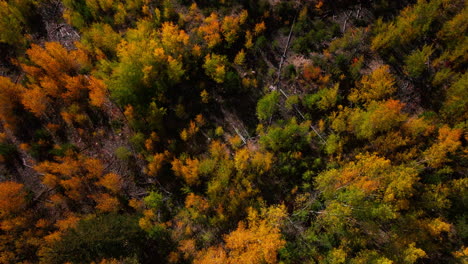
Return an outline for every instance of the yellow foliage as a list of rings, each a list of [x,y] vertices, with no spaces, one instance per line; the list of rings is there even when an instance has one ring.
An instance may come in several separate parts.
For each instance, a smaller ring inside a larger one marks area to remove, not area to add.
[[[435,127],[429,124],[422,118],[410,117],[402,126],[403,130],[409,134],[414,137],[421,136],[428,136],[433,130],[434,128]]]
[[[200,94],[201,99],[202,103],[206,103],[205,104],[209,102],[209,94],[204,88]]]
[[[239,65],[243,65],[245,62],[245,54],[246,56],[244,49],[241,49],[237,54],[235,57],[234,62],[235,64]]]
[[[245,46],[247,49],[251,49],[253,46],[253,36],[250,30],[248,30],[246,31],[245,40],[246,38]]]
[[[451,226],[450,224],[443,221],[442,220],[441,218],[436,218],[427,224],[427,227],[431,235],[435,236],[433,237],[437,237],[439,236],[441,232],[449,232],[451,228]]]
[[[426,252],[419,248],[417,248],[416,249],[415,244],[414,242],[410,244],[409,244],[407,249],[404,252],[404,263],[410,264],[414,263],[420,258],[422,258],[426,256]]]
[[[468,247],[464,246],[461,246],[463,247],[459,250],[453,253],[454,256],[458,259],[463,260],[467,258],[468,258]]]
[[[215,158],[213,159],[218,159],[222,160],[227,158],[229,154],[229,151],[226,145],[217,140],[214,140],[210,145],[209,150],[211,157]]]
[[[258,173],[262,174],[269,171],[272,167],[274,156],[272,153],[268,152],[263,153],[263,152],[256,151],[253,155],[251,159],[251,163],[254,168],[258,171]]]
[[[390,73],[390,69],[388,65],[382,65],[376,69],[369,75],[364,76],[361,80],[357,85],[357,88],[353,89],[348,97],[350,101],[357,103],[360,102],[368,103],[374,100],[379,100],[384,99],[392,94],[396,91],[395,83],[395,79]]]
[[[247,169],[249,165],[249,161],[248,163],[250,156],[249,149],[245,147],[236,151],[234,159],[235,163],[235,166],[238,171],[243,171]]]
[[[237,148],[241,146],[243,142],[240,136],[236,134],[237,135],[231,136],[228,138],[230,144],[233,148]]]
[[[335,248],[331,250],[328,257],[329,263],[337,264],[344,263],[345,263],[347,255],[347,254],[343,249],[339,248]]]

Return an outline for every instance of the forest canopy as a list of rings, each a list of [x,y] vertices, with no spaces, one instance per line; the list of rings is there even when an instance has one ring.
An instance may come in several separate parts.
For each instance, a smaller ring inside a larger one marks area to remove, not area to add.
[[[463,0],[371,1],[291,0],[195,0],[0,0],[0,263],[114,264],[163,263],[186,264],[233,264],[372,263],[376,264],[463,263],[468,262],[468,149],[468,35],[468,2]]]

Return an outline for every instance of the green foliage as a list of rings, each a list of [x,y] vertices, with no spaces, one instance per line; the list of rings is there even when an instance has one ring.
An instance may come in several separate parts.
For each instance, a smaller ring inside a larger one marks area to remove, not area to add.
[[[132,154],[130,150],[126,147],[125,146],[121,146],[117,148],[116,147],[115,154],[118,159],[119,159],[123,161],[127,161],[131,156]]]
[[[138,226],[137,218],[124,215],[109,214],[83,220],[79,222],[76,228],[70,229],[42,255],[42,261],[49,263],[63,263],[67,262],[76,263],[87,263],[105,258],[114,258],[138,256],[142,260],[144,255],[142,250],[146,247],[144,243],[149,243],[143,231]]]
[[[326,201],[326,209],[322,212],[323,216],[318,219],[328,232],[336,235],[338,239],[334,243],[337,248],[341,245],[344,237],[353,238],[356,244],[362,246],[343,251],[340,255],[346,256],[350,253],[359,255],[364,253],[359,249],[369,245],[373,239],[377,239],[380,235],[373,232],[361,232],[353,227],[357,225],[368,228],[368,230],[377,230],[379,225],[390,223],[406,212],[407,208],[404,204],[408,198],[412,196],[415,191],[414,187],[418,180],[418,171],[412,166],[392,166],[389,160],[373,155],[358,155],[356,161],[348,163],[339,169],[331,169],[320,174],[316,179],[317,186]],[[413,263],[419,258],[426,256],[426,252],[410,244],[400,243],[398,236],[406,237],[408,233],[400,233],[387,229],[388,235],[393,234],[383,244],[390,244],[401,249],[397,254],[387,247],[382,247],[381,256],[393,261],[412,258],[408,263]],[[329,254],[335,254],[333,249]]]
[[[227,60],[226,56],[215,54],[208,54],[205,58],[205,62],[203,66],[207,75],[212,78],[215,82],[219,83],[223,83],[225,79],[226,72],[226,68]]]
[[[327,154],[333,154],[339,152],[340,146],[341,145],[340,138],[337,134],[331,134],[327,139],[325,147],[325,150]]]
[[[0,143],[0,155],[4,157],[4,158],[8,158],[11,159],[16,153],[17,155],[17,149],[15,145],[6,143]]]
[[[112,58],[116,55],[116,48],[122,39],[120,35],[112,29],[111,25],[100,23],[95,23],[90,26],[90,28],[83,32],[81,42],[90,52],[94,53],[98,56],[104,56]]]
[[[33,11],[35,2],[30,0],[15,0],[13,1],[0,1],[0,43],[5,43],[10,45],[16,48],[22,48],[26,45],[27,41],[23,35],[27,32],[30,27],[28,19],[32,16]]]
[[[443,68],[435,74],[432,80],[432,85],[435,86],[440,86],[447,85],[453,82],[453,80],[457,78],[458,76],[458,74],[454,72],[449,68]]]
[[[264,121],[269,120],[278,109],[279,97],[279,93],[276,91],[274,91],[268,94],[267,94],[258,101],[257,106],[257,116],[259,120]]]
[[[353,263],[459,263],[466,258],[467,212],[466,145],[468,82],[466,71],[468,49],[466,0],[374,1],[286,1],[64,0],[59,3],[40,0],[0,0],[0,74],[8,77],[0,78],[0,176],[20,183],[2,183],[0,206],[0,263],[254,263]],[[76,36],[67,36],[68,27],[67,22],[78,30],[80,41],[71,45]],[[261,87],[273,85],[282,88],[262,95]],[[23,59],[21,52],[28,43],[35,43]],[[280,59],[285,63],[278,81],[276,76]],[[284,47],[292,26],[291,48]],[[62,10],[65,22],[55,19]],[[62,44],[46,42],[51,39],[58,39]],[[27,187],[27,198],[19,191]]]
[[[285,107],[289,110],[292,110],[296,104],[297,105],[299,102],[299,97],[296,95],[292,95],[294,96],[290,96],[286,99],[285,103]]]
[[[414,6],[410,6],[404,9],[396,19],[395,21],[391,21],[386,23],[379,19],[376,23],[374,31],[375,32],[375,36],[372,40],[371,46],[372,50],[386,52],[393,48],[402,48],[425,35],[432,29],[431,27],[433,23],[443,16],[444,9],[442,4],[443,0],[437,0],[427,1],[419,1]]]
[[[98,0],[94,1],[86,0],[80,0],[76,1],[72,0],[64,0],[63,5],[67,8],[64,17],[68,22],[79,29],[82,29],[94,22],[101,22],[109,24],[113,26],[121,26],[126,24],[124,23],[130,23],[137,18],[149,14],[141,12],[141,11],[145,1],[134,0],[128,1],[104,1]]]
[[[34,136],[34,140],[29,150],[30,155],[37,159],[42,159],[46,158],[52,149],[52,144],[51,140],[52,140],[50,133],[47,130],[43,129],[39,129],[35,131]]]
[[[466,98],[468,98],[468,74],[465,73],[455,82],[447,89],[446,94],[446,98],[442,107],[443,114],[449,122],[461,122],[467,119],[468,108],[468,104]]]
[[[466,33],[468,22],[468,7],[465,6],[463,9],[450,20],[445,23],[444,24],[441,30],[437,33],[437,37],[447,43],[450,48],[455,48],[462,43],[467,43],[462,40],[466,37]]]
[[[429,59],[433,52],[433,50],[432,46],[425,45],[421,48],[423,49],[413,51],[410,55],[406,57],[405,62],[405,69],[410,77],[414,78],[418,78],[422,76],[423,72],[427,70],[427,66],[429,63]]]
[[[222,127],[220,126],[218,126],[215,130],[215,135],[218,136],[222,136],[224,133],[224,131]]]
[[[66,143],[64,144],[56,147],[49,152],[51,155],[56,156],[62,157],[66,155],[68,151],[76,151],[77,149],[78,148],[74,145],[70,143]]]
[[[356,29],[348,29],[341,38],[334,39],[330,44],[329,47],[329,51],[331,52],[335,52],[339,50],[344,51],[352,51],[352,50],[360,48],[360,46],[364,40],[365,33],[365,29],[363,28],[358,28]]]
[[[130,138],[130,141],[137,150],[138,151],[139,151],[143,150],[145,141],[145,137],[143,133],[138,132]]]
[[[352,112],[349,118],[349,123],[352,130],[358,138],[366,138],[368,139],[374,137],[378,133],[387,131],[400,124],[407,119],[406,114],[402,113],[401,110],[403,106],[399,101],[390,100],[381,104],[375,102],[371,102],[366,111],[364,111],[357,109]]]
[[[335,106],[339,98],[338,92],[339,88],[339,84],[335,84],[332,88],[325,88],[318,91],[317,93],[313,94],[306,95],[303,101],[303,104],[309,108],[312,109],[327,110]]]
[[[282,72],[282,77],[286,79],[294,79],[297,74],[295,67],[293,64],[292,64],[285,66],[283,73]]]
[[[311,140],[311,136],[309,132],[310,122],[304,122],[300,124],[297,123],[296,119],[292,118],[283,126],[273,126],[268,129],[267,133],[260,138],[260,142],[262,146],[275,152],[293,150],[299,151],[306,147]]]
[[[163,204],[163,198],[164,198],[162,194],[158,192],[150,192],[150,194],[144,198],[144,201],[147,206],[151,208],[156,210],[160,209]]]
[[[320,19],[316,19],[312,21],[307,22],[308,26],[301,25],[299,24],[294,30],[298,32],[303,36],[299,36],[292,42],[292,48],[295,52],[305,54],[315,51],[317,51],[324,47],[323,43],[330,40],[334,37],[338,35],[340,30],[339,25],[333,22],[329,21],[326,23]],[[310,28],[310,31],[304,31],[303,28]]]

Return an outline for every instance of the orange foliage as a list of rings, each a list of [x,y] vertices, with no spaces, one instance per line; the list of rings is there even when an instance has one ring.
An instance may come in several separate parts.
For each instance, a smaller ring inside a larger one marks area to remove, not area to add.
[[[122,186],[122,181],[121,177],[117,174],[113,173],[109,173],[107,174],[96,183],[104,187],[113,193],[117,193],[121,190]]]
[[[22,98],[22,103],[25,107],[27,109],[37,116],[42,116],[45,112],[46,109],[49,102],[49,100],[46,95],[47,94],[43,93],[39,86],[34,85],[36,86],[30,86],[30,89],[27,90],[23,93]]]
[[[42,181],[43,184],[51,188],[55,188],[58,185],[59,181],[58,177],[56,175],[48,173],[47,173],[45,174],[44,175]]]
[[[210,144],[209,151],[212,157],[216,159],[221,159],[219,160],[226,159],[229,155],[229,151],[226,145],[221,143],[220,141],[215,140]]]
[[[225,247],[218,246],[209,248],[199,253],[193,262],[197,264],[208,263],[226,263],[230,264],[243,263],[255,264],[268,263],[270,264],[277,263],[277,252],[287,243],[282,239],[279,227],[286,216],[286,209],[284,205],[279,206],[274,206],[263,210],[259,213],[253,209],[249,209],[247,222],[240,222],[237,229],[224,237]]]
[[[199,254],[202,256],[199,256],[195,259],[193,263],[196,264],[226,264],[231,262],[228,262],[228,258],[226,252],[222,247],[218,246],[214,247],[209,247],[208,249],[204,250]]]
[[[84,192],[84,186],[82,185],[82,181],[79,177],[74,177],[69,179],[63,180],[60,181],[60,185],[64,187],[65,191],[65,194],[70,198],[76,201],[78,201],[82,200]]]
[[[44,48],[34,44],[32,44],[30,49],[26,51],[29,58],[37,66],[29,66],[22,64],[22,68],[33,78],[38,78],[38,80],[43,76],[48,76],[57,80],[63,77],[63,73],[67,73],[71,74],[76,73],[82,68],[89,65],[89,61],[85,53],[81,50],[76,50],[68,52],[59,42],[46,42]],[[54,96],[52,93],[48,95]]]
[[[256,24],[254,30],[254,35],[258,36],[259,35],[263,33],[266,29],[266,27],[264,21],[261,22]]]
[[[208,201],[204,198],[202,196],[196,195],[193,193],[188,194],[185,201],[185,207],[188,208],[194,208],[201,212],[202,212],[206,211],[209,207]]]
[[[315,67],[311,64],[309,64],[304,66],[304,78],[308,81],[315,80],[319,78],[321,74],[321,68],[319,67]]]
[[[192,185],[198,184],[199,180],[199,171],[198,173],[199,165],[199,160],[197,159],[186,158],[183,162],[176,158],[171,162],[172,168],[173,172],[174,170],[175,175],[183,178],[187,184]]]
[[[461,145],[460,138],[462,134],[462,129],[452,129],[445,125],[439,129],[438,141],[435,143],[428,149],[424,152],[424,156],[429,166],[436,168],[440,167],[444,163],[450,161],[447,155],[457,150]]]
[[[205,19],[204,22],[198,29],[199,34],[203,37],[207,44],[210,49],[214,47],[220,43],[221,42],[220,25],[219,21],[218,16],[217,14],[213,12],[210,16]]]
[[[22,104],[30,111],[39,117],[46,114],[49,105],[53,103],[55,109],[60,109],[60,106],[68,106],[78,102],[85,96],[89,97],[91,104],[98,107],[102,106],[106,98],[106,89],[104,83],[100,80],[79,73],[91,65],[86,53],[80,49],[68,51],[58,43],[54,42],[46,42],[44,48],[34,44],[26,52],[32,65],[19,64],[27,74],[28,80],[27,88],[22,95]],[[64,118],[70,123],[73,118],[72,113],[64,113]]]
[[[241,137],[237,134],[233,136],[230,136],[228,139],[228,140],[232,148],[233,147],[235,149],[240,147],[241,146],[243,142]]]
[[[0,229],[7,232],[10,231],[16,231],[21,228],[24,228],[27,223],[27,219],[24,217],[20,217],[15,217],[4,219],[0,222]]]
[[[103,212],[114,212],[118,210],[119,208],[119,203],[118,199],[106,193],[102,193],[104,194],[93,195],[91,196],[96,202],[97,203],[96,208],[97,209]]]
[[[253,36],[250,30],[248,30],[246,31],[245,40],[246,38],[245,46],[248,50],[249,49],[253,47]]]
[[[103,186],[107,188],[117,188],[118,180],[112,176],[107,175],[101,179],[104,172],[104,168],[101,160],[90,158],[80,154],[76,154],[72,152],[68,152],[64,157],[57,157],[55,161],[44,161],[33,167],[37,172],[43,175],[42,183],[50,187],[55,187],[59,186],[63,187],[65,196],[76,201],[82,201],[85,196],[93,190],[89,188],[94,185]]]
[[[70,228],[75,228],[78,223],[80,219],[80,218],[74,215],[75,214],[70,214],[65,218],[57,221],[55,225],[57,226],[60,231],[64,231]]]
[[[5,127],[9,128],[13,128],[17,122],[14,111],[20,105],[21,95],[24,90],[22,86],[14,83],[8,78],[0,76],[0,105],[2,106],[0,109],[0,120],[4,122]]]
[[[100,177],[103,173],[104,169],[102,162],[100,160],[92,158],[83,158],[82,161],[83,164],[81,166],[87,170],[87,172],[85,175],[86,178],[92,179],[96,179]]]
[[[0,217],[4,217],[11,214],[22,211],[25,206],[26,206],[26,202],[25,197],[26,193],[22,184],[10,181],[0,182]]]
[[[171,154],[167,151],[163,152],[165,153],[158,153],[154,155],[148,165],[148,175],[153,176],[157,176],[158,173],[162,167],[164,163],[170,155]]]
[[[184,254],[184,258],[187,259],[191,256],[196,252],[196,248],[195,241],[194,239],[187,239],[179,242],[179,245],[178,250]]]
[[[88,85],[89,92],[90,104],[94,106],[99,107],[103,106],[103,105],[106,100],[106,94],[107,90],[106,86],[102,80],[97,79],[93,77],[89,77],[89,87]]]

